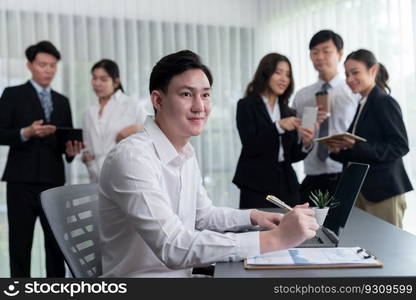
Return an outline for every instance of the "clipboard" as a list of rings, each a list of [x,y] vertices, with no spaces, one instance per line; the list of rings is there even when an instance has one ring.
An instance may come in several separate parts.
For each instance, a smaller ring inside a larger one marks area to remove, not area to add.
[[[360,247],[336,247],[332,248],[295,248],[263,254],[256,257],[248,258],[244,259],[244,267],[249,270],[262,269],[315,269],[338,268],[378,268],[383,267],[383,263],[367,250]]]

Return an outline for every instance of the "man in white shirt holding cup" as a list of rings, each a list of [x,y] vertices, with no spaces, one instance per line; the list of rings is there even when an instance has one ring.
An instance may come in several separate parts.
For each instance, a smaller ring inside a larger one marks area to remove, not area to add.
[[[338,66],[343,54],[343,41],[340,35],[330,30],[321,30],[313,36],[309,44],[310,54],[310,58],[316,71],[318,72],[318,81],[311,85],[304,87],[296,93],[293,103],[293,107],[297,112],[298,117],[302,117],[304,111],[306,107],[318,107],[318,120],[320,124],[320,128],[317,132],[317,137],[321,137],[338,133],[346,132],[353,119],[358,103],[357,98],[346,84],[345,80],[338,71]],[[309,197],[311,191],[320,190],[323,192],[328,191],[333,195],[342,171],[342,165],[329,157],[329,152],[325,145],[321,143],[317,143],[305,159],[304,164],[305,177],[300,187],[301,201],[303,202],[308,201]]]

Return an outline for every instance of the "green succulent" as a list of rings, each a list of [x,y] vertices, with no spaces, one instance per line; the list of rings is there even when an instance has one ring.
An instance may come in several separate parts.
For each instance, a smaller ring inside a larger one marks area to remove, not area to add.
[[[328,190],[324,193],[320,190],[310,191],[309,199],[319,208],[332,207],[338,206],[340,202],[334,201],[334,197],[330,194]]]

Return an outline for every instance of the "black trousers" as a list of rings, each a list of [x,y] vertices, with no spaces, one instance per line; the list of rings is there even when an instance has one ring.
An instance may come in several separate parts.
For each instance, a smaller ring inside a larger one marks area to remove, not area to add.
[[[41,207],[39,194],[43,191],[56,186],[57,185],[31,184],[7,183],[7,210],[9,229],[9,250],[11,277],[30,277],[31,253],[33,238],[35,222],[39,215],[44,234],[46,258],[46,267],[47,277],[65,277],[64,259],[51,230]]]
[[[310,175],[306,176],[301,184],[300,189],[300,200],[302,203],[309,202],[311,206],[315,206],[309,198],[310,192],[320,189],[322,192],[329,191],[330,195],[334,195],[337,185],[342,173],[331,173],[333,174]]]

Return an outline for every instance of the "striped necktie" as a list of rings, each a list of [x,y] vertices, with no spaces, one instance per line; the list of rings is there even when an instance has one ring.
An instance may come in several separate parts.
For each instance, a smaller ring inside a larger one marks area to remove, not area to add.
[[[328,158],[329,154],[328,148],[322,143],[318,143],[317,155],[320,160],[324,161]],[[329,118],[326,118],[321,124],[319,130],[319,135],[317,136],[321,137],[328,136],[329,134]],[[327,93],[327,91],[330,87],[330,83],[326,82],[322,85],[321,91],[325,93]]]
[[[39,94],[39,98],[45,115],[46,122],[49,123],[50,121],[50,117],[53,110],[52,102],[51,100],[50,93],[47,91],[43,89]]]

